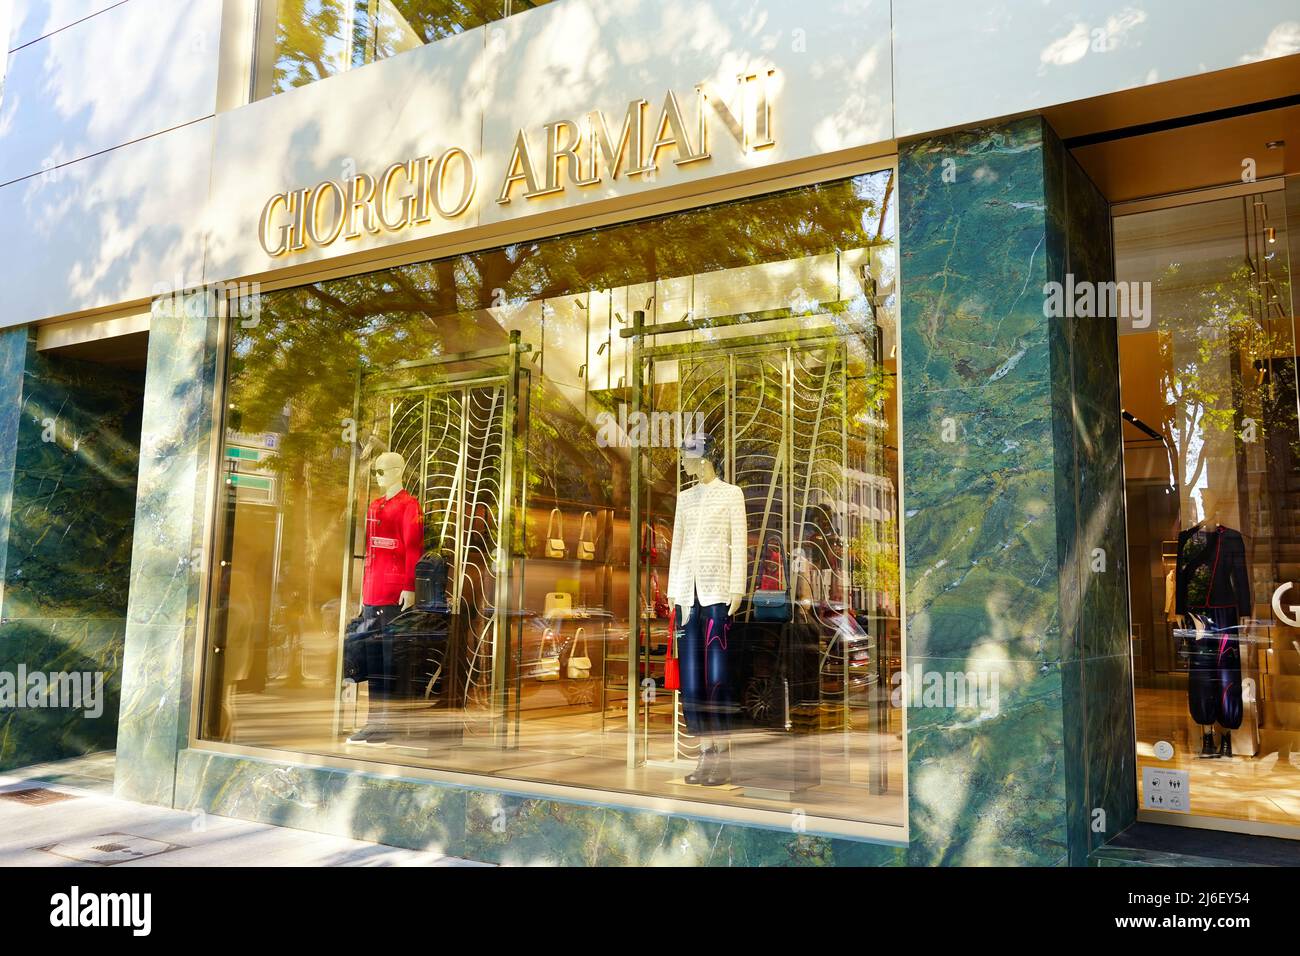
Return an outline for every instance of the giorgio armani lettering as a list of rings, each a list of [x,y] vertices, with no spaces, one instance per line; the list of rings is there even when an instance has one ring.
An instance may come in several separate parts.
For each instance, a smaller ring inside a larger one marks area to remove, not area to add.
[[[634,99],[612,125],[603,111],[594,109],[582,119],[555,119],[533,132],[519,128],[494,198],[500,205],[563,193],[568,187],[587,188],[612,179],[652,176],[669,158],[677,168],[710,159],[712,127],[719,124],[745,153],[774,147],[770,87],[775,71],[740,74],[730,99],[702,84],[695,87],[689,112],[671,89],[655,107],[646,99]],[[330,180],[272,195],[263,206],[258,223],[258,239],[265,252],[273,258],[372,234],[395,233],[434,219],[455,220],[471,207],[479,186],[478,162],[466,149],[453,146],[439,154],[396,162],[376,174],[361,171],[344,180]]]
[[[451,147],[436,157],[425,157],[392,164],[375,177],[362,171],[346,181],[325,180],[315,186],[274,195],[265,203],[259,219],[258,238],[264,250],[273,257],[315,246],[328,246],[341,236],[353,240],[367,233],[393,232],[430,221],[434,215],[451,220],[461,215],[472,203],[477,187],[477,167],[474,158],[462,148]],[[452,171],[459,171],[459,186],[452,179]]]

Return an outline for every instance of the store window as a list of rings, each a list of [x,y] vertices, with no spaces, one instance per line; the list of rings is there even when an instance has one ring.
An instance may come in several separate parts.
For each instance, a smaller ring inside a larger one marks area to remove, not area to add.
[[[902,824],[902,714],[889,700],[901,664],[894,173],[887,169],[792,191],[264,294],[257,322],[233,321],[229,333],[223,478],[200,731],[209,740],[740,807],[801,811],[811,818]]]
[[[544,4],[551,0],[259,0],[257,54],[255,58],[254,100],[264,98],[437,41]]]
[[[1146,307],[1119,323],[1140,808],[1181,819],[1183,814],[1270,824],[1300,824],[1297,772],[1300,767],[1300,598],[1300,432],[1297,422],[1296,344],[1293,320],[1286,191],[1262,184],[1258,191],[1124,214],[1115,219],[1116,274],[1121,282],[1146,287]]]

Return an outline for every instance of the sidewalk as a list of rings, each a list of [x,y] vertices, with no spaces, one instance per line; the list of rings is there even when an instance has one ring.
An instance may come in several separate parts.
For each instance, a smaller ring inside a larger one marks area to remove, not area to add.
[[[0,775],[0,866],[471,866],[484,865],[456,858],[279,827],[126,802],[112,797],[112,753],[12,770]]]

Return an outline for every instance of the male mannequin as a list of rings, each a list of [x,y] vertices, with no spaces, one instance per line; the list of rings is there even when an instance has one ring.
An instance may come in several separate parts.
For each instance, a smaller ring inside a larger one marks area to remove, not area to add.
[[[720,450],[711,435],[699,434],[688,437],[681,448],[682,469],[697,482],[678,495],[670,558],[668,597],[676,605],[677,639],[683,702],[688,731],[701,739],[702,749],[699,765],[685,778],[687,783],[720,787],[732,777],[727,736],[735,711],[728,650],[729,625],[743,598],[748,549],[745,503],[742,490],[717,477],[722,465]]]
[[[392,639],[383,626],[403,610],[411,608],[415,601],[415,567],[424,547],[420,504],[401,486],[406,462],[400,454],[389,452],[379,455],[373,466],[374,481],[381,494],[368,507],[365,535],[365,562],[362,585],[362,618],[366,621],[374,620],[375,635],[366,643],[367,669],[369,676],[369,710],[365,726],[348,738],[348,743],[385,744],[390,735],[388,707],[393,691]]]
[[[1175,613],[1194,628],[1188,678],[1188,707],[1194,720],[1202,726],[1203,740],[1201,758],[1232,757],[1231,732],[1241,726],[1244,713],[1239,636],[1248,629],[1253,608],[1252,593],[1244,540],[1239,532],[1222,524],[1218,498],[1203,490],[1201,503],[1202,520],[1179,534],[1176,573]],[[1220,746],[1215,749],[1213,733],[1216,722],[1221,729]]]

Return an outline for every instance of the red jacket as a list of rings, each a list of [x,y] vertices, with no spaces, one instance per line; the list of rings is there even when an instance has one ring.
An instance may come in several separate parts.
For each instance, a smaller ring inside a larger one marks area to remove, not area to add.
[[[366,606],[395,605],[399,603],[401,591],[415,591],[415,567],[423,548],[422,518],[419,503],[407,491],[401,490],[391,498],[381,497],[371,502],[367,512],[362,601]]]

